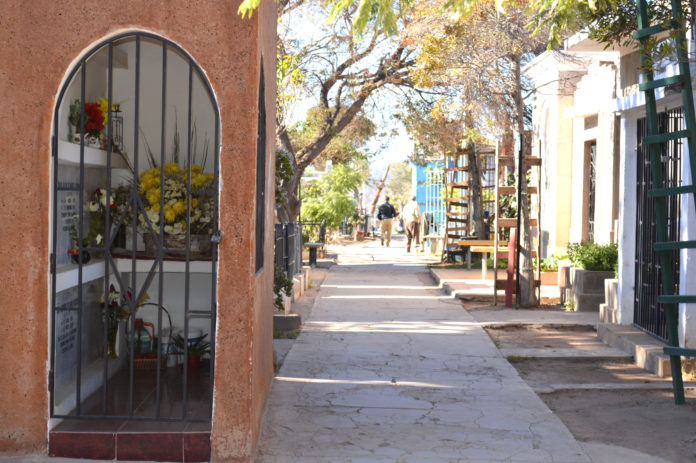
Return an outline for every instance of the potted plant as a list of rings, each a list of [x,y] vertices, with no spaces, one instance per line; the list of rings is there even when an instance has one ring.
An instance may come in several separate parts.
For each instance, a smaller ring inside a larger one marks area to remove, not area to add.
[[[198,338],[188,341],[187,361],[188,369],[191,370],[195,370],[200,368],[200,362],[201,356],[210,353],[210,342],[205,340],[207,333]],[[185,341],[184,337],[180,334],[178,334],[173,337],[173,341],[175,348],[175,354],[182,355],[186,352]]]
[[[568,304],[573,306],[575,311],[599,311],[599,306],[604,300],[604,281],[615,277],[618,258],[618,246],[614,243],[603,245],[588,241],[578,243],[569,243],[568,248],[568,256],[572,263],[569,274],[569,291],[565,298],[573,300]]]

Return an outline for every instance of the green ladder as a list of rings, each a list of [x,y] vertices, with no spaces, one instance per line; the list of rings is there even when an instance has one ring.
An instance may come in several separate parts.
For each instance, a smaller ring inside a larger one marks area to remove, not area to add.
[[[679,348],[677,325],[678,303],[696,303],[696,295],[684,295],[674,294],[675,283],[670,253],[675,250],[696,248],[696,241],[669,241],[666,198],[673,195],[693,194],[696,201],[696,191],[694,179],[696,172],[696,122],[689,64],[687,56],[684,28],[680,26],[683,17],[680,0],[671,0],[672,12],[672,20],[664,24],[651,25],[648,17],[646,0],[637,0],[638,12],[638,30],[632,35],[641,43],[641,60],[643,80],[639,87],[645,94],[646,105],[647,135],[643,139],[643,144],[649,148],[653,187],[648,193],[648,197],[654,199],[657,233],[657,242],[653,243],[653,250],[659,253],[663,291],[658,297],[658,303],[664,305],[669,347],[665,347],[664,351],[670,358],[674,399],[676,404],[684,404],[684,391],[681,366],[681,356],[696,357],[696,349]],[[691,185],[675,187],[665,187],[662,173],[660,144],[672,140],[688,138],[689,163],[692,177]],[[676,84],[680,84],[686,129],[668,133],[659,133],[655,89]],[[679,75],[655,80],[646,43],[650,37],[664,31],[671,31],[675,41]]]

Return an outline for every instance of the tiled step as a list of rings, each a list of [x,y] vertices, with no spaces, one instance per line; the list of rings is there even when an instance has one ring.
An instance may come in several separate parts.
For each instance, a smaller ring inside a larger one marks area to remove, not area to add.
[[[130,461],[202,462],[209,462],[211,453],[210,440],[210,423],[120,421],[94,420],[65,420],[49,434],[49,456],[54,457],[107,460]]]

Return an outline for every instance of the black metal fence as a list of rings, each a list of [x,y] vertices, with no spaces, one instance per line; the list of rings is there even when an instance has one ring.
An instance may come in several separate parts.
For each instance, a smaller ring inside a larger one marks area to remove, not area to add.
[[[666,341],[667,334],[664,307],[657,302],[657,295],[663,293],[660,262],[657,253],[653,249],[653,243],[657,240],[654,205],[654,201],[648,197],[648,192],[652,187],[652,173],[647,146],[641,142],[647,132],[646,119],[638,119],[638,138],[640,142],[637,152],[637,204],[636,227],[635,282],[634,311],[634,325]],[[681,186],[681,161],[683,153],[683,139],[669,141],[661,145],[664,187]],[[679,241],[680,225],[681,196],[671,196],[667,201],[667,216],[675,218],[668,223],[669,241]],[[684,128],[683,109],[677,108],[658,115],[661,133],[677,131]],[[674,250],[672,261],[675,278],[674,294],[679,294],[678,284],[679,280],[680,252]]]
[[[283,269],[288,277],[299,273],[303,264],[302,259],[302,254],[303,244],[310,239],[318,239],[318,242],[325,243],[326,235],[326,226],[325,221],[317,222],[281,223],[275,225],[275,242],[274,261],[277,266]]]
[[[283,269],[288,277],[300,272],[302,265],[302,259],[301,255],[302,249],[302,239],[301,226],[296,223],[275,224],[275,265]]]

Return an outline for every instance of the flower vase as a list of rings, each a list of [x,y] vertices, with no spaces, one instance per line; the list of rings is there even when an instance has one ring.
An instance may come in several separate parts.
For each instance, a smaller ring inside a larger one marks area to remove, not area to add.
[[[119,357],[118,352],[116,345],[118,338],[119,325],[117,322],[116,324],[110,325],[107,334],[107,356],[112,359],[115,359]]]

